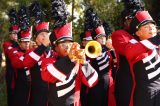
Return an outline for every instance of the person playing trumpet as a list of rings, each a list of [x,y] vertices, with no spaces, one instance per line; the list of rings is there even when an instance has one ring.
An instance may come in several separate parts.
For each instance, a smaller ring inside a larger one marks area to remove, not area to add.
[[[83,83],[90,87],[94,86],[97,83],[98,79],[98,75],[94,68],[86,61],[85,57],[85,53],[83,49],[80,49],[80,45],[78,43],[74,42],[73,43],[72,32],[72,24],[71,22],[67,22],[67,18],[68,16],[65,2],[62,0],[52,0],[52,16],[54,24],[54,29],[51,35],[50,36],[50,42],[52,46],[52,49],[55,51],[50,58],[43,59],[42,61],[41,70],[42,68],[41,75],[43,80],[49,82],[49,85],[48,106],[81,106],[80,99],[80,93],[81,83]]]
[[[88,49],[90,55],[88,56],[90,59],[90,63],[97,72],[98,74],[98,78],[99,80],[97,85],[93,87],[88,90],[88,97],[87,106],[115,106],[115,104],[113,92],[113,79],[111,73],[112,73],[111,69],[112,70],[111,66],[112,58],[109,50],[106,46],[106,36],[104,28],[101,21],[98,17],[96,13],[94,13],[92,8],[90,8],[86,10],[85,17],[85,28],[89,30],[87,31],[91,31],[91,36],[95,43],[90,44],[91,45]],[[95,48],[96,49],[100,49],[96,47],[98,47],[98,45],[99,44],[101,48],[100,53],[98,52],[93,52]],[[94,49],[92,50],[91,48],[92,46],[96,45]],[[96,43],[97,41],[99,43],[97,44]],[[86,53],[87,55],[88,53],[88,52]]]
[[[93,40],[91,34],[91,32],[89,31],[84,31],[84,32],[80,34],[81,46],[82,49],[85,49],[87,44],[89,44],[87,43]],[[84,84],[82,84],[81,87],[81,92],[80,96],[81,104],[83,106],[87,106],[87,103],[88,99],[87,101],[88,95],[88,87]],[[88,62],[91,60],[87,59]]]
[[[56,57],[54,52],[54,54],[51,58],[47,58],[42,60],[42,69],[41,76],[42,74],[42,79],[48,82],[50,82],[49,87],[49,98],[48,105],[51,106],[66,106],[71,105],[76,106],[80,106],[80,92],[81,84],[82,82],[88,86],[89,87],[91,87],[95,85],[98,79],[98,75],[94,68],[88,63],[86,62],[85,58],[85,54],[83,49],[80,49],[80,45],[72,40],[71,32],[70,32],[72,27],[70,22],[65,25],[56,31],[56,28],[50,37],[50,41],[54,48],[53,48],[57,54],[57,56]]]

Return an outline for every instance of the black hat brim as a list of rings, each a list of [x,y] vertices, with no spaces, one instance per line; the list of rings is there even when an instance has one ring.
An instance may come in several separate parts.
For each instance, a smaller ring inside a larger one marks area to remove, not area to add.
[[[72,37],[63,37],[59,39],[55,42],[58,43],[66,41],[73,41]]]
[[[149,23],[157,24],[154,22],[156,21],[150,20],[146,20],[142,22],[138,25],[138,28],[140,28],[140,27],[145,25]]]
[[[38,31],[34,34],[37,36],[38,36],[38,34],[42,32],[46,32],[49,33],[49,30],[45,29],[43,29]]]

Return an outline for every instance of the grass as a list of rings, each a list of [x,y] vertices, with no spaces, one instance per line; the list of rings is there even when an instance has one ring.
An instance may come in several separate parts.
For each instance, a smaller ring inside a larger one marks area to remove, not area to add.
[[[7,99],[6,88],[5,77],[4,73],[6,73],[3,71],[5,70],[0,67],[0,106],[7,106],[7,102],[6,99]]]

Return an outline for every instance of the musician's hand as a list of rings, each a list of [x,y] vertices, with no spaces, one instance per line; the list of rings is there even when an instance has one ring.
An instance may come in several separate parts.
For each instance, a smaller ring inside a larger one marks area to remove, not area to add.
[[[39,46],[35,43],[37,42],[31,41],[30,44],[30,48],[37,48]]]

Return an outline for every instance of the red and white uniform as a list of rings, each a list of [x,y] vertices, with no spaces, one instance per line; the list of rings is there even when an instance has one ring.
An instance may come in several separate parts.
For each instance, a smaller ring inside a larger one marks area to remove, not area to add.
[[[96,72],[89,63],[87,63],[84,65],[77,64],[73,62],[70,61],[69,57],[64,57],[62,58],[60,57],[55,58],[51,58],[45,59],[42,61],[42,77],[44,81],[50,82],[49,87],[49,106],[66,106],[71,105],[76,106],[80,106],[80,92],[81,84],[82,82],[89,87],[91,87],[95,85],[97,81],[98,77],[98,75]]]
[[[113,96],[114,90],[113,79],[111,73],[112,75],[112,65],[111,67],[112,61],[112,57],[110,53],[110,52],[106,46],[102,46],[102,54],[96,58],[91,60],[90,63],[94,69],[95,69],[98,74],[99,81],[98,84],[88,90],[88,101],[87,105],[92,106],[96,106],[98,104],[101,106],[107,105],[108,106],[113,105],[111,106],[115,106],[114,95]],[[100,92],[97,92],[98,91]]]
[[[124,46],[123,50],[126,57],[130,65],[131,72],[132,76],[133,83],[132,92],[130,100],[130,106],[154,106],[159,106],[160,104],[159,100],[157,99],[160,97],[159,93],[160,89],[160,78],[159,80],[160,73],[159,71],[160,61],[158,53],[156,49],[157,47],[148,40],[137,41],[136,39],[130,38],[132,39],[127,39],[128,41],[128,43]],[[130,36],[126,37],[128,38]]]
[[[133,83],[132,80],[132,76],[131,76],[129,64],[125,56],[126,56],[125,49],[128,46],[126,45],[130,42],[129,41],[134,37],[130,35],[127,31],[123,30],[118,30],[114,32],[113,31],[111,38],[112,36],[112,44],[115,50],[117,58],[118,69],[116,74],[115,83],[115,91],[116,105],[119,106],[128,106],[130,102],[130,98],[132,90]]]
[[[30,93],[30,87],[31,89],[30,85],[31,83],[30,70],[28,68],[23,65],[23,60],[25,55],[25,51],[20,50],[22,49],[15,50],[14,48],[12,49],[11,49],[9,53],[9,57],[11,61],[12,65],[15,70],[14,69],[15,73],[14,71],[15,75],[15,83],[14,98],[14,105],[19,106],[27,106],[29,105]]]
[[[13,41],[7,41],[3,43],[4,55],[5,53],[6,61],[6,70],[5,75],[7,90],[7,100],[8,106],[12,106],[13,104],[14,93],[15,81],[15,76],[14,69],[11,63],[9,56],[8,57],[11,48],[13,48],[17,49],[18,47],[18,46],[17,42]]]
[[[40,66],[41,64],[41,60],[44,58],[46,58],[50,56],[50,50],[46,51],[47,47],[46,47],[42,45],[40,46],[39,47],[35,49],[31,49],[27,51],[27,53],[23,55],[22,53],[17,51],[18,50],[12,49],[13,54],[14,55],[10,56],[16,60],[11,64],[16,65],[17,68],[21,68],[24,67],[30,70],[31,80],[31,87],[30,98],[30,102],[31,106],[37,106],[41,105],[43,106],[47,105],[48,97],[48,83],[42,80],[41,75],[41,70]]]
[[[160,58],[157,50],[156,49],[157,47],[147,40],[144,40],[139,42],[134,39],[132,39],[131,41],[130,39],[130,44],[128,44],[128,46],[126,50],[126,55],[131,67],[131,71],[134,84],[133,87],[132,92],[132,96],[130,104],[130,106],[141,106],[145,105],[150,106],[159,106],[160,104],[159,100],[157,99],[160,97],[159,93],[160,89],[160,80],[159,78],[160,74],[159,70],[160,62]],[[142,97],[143,95],[143,99]]]

